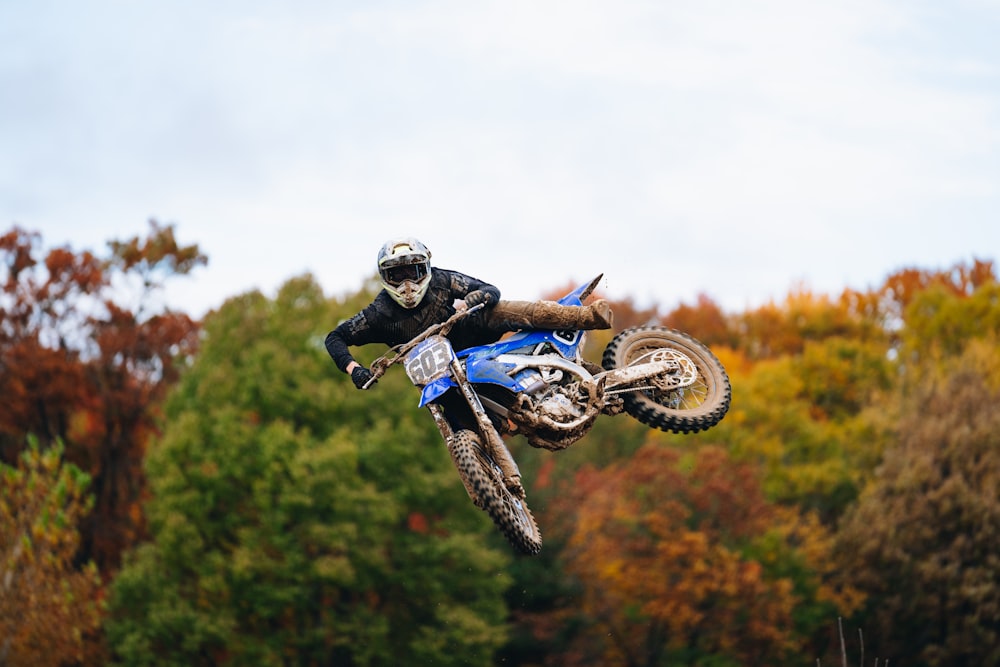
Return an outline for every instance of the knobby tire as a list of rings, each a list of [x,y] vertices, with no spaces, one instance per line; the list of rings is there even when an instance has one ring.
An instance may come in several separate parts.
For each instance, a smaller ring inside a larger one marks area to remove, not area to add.
[[[615,336],[605,349],[601,365],[608,370],[645,362],[652,356],[664,351],[681,356],[693,363],[697,370],[696,382],[689,386],[671,390],[644,388],[623,394],[625,412],[650,427],[674,433],[695,433],[709,428],[720,422],[730,407],[732,393],[730,380],[722,364],[709,348],[688,334],[661,326],[642,326],[625,330]]]
[[[537,554],[541,550],[542,540],[538,526],[524,499],[518,498],[504,485],[502,472],[481,443],[478,435],[471,430],[461,430],[456,433],[449,445],[449,451],[459,473],[468,488],[472,489],[478,499],[478,504],[491,518],[499,530],[517,551],[529,555]]]

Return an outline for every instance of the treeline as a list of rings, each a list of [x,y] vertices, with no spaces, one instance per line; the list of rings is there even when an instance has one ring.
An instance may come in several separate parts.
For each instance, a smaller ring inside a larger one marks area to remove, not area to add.
[[[626,416],[602,417],[586,439],[556,454],[511,441],[546,542],[539,557],[517,557],[468,500],[429,416],[416,408],[416,392],[401,373],[390,373],[370,392],[359,392],[331,363],[322,345],[325,332],[369,302],[377,283],[344,298],[329,298],[309,274],[290,279],[273,299],[256,292],[235,296],[201,322],[151,305],[164,282],[207,261],[196,246],[179,246],[170,227],[152,223],[147,236],[108,244],[107,256],[42,247],[41,236],[15,228],[0,238],[0,604],[0,665],[785,665],[840,664],[839,618],[855,661],[916,665],[1000,665],[1000,558],[994,553],[1000,528],[1000,350],[1000,289],[992,262],[979,259],[942,270],[911,268],[894,272],[880,286],[830,297],[799,289],[777,304],[726,314],[707,296],[665,312],[616,302],[616,329],[653,322],[684,330],[712,346],[729,370],[735,392],[724,422],[703,434],[680,436],[651,431]],[[590,332],[587,356],[597,361],[612,332]],[[367,362],[383,350],[363,349],[357,355]]]

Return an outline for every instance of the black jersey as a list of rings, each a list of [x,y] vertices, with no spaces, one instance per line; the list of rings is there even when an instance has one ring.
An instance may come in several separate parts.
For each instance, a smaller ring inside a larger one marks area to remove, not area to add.
[[[408,310],[399,304],[383,289],[371,304],[349,319],[341,323],[326,336],[326,349],[338,367],[343,371],[353,359],[348,347],[376,343],[393,346],[410,340],[430,326],[444,321],[455,313],[454,301],[463,298],[472,291],[481,290],[492,295],[494,304],[499,301],[500,291],[495,286],[459,272],[433,267],[427,293],[416,307]],[[485,314],[481,312],[460,321],[449,336],[456,349],[492,342],[499,336],[484,326]]]

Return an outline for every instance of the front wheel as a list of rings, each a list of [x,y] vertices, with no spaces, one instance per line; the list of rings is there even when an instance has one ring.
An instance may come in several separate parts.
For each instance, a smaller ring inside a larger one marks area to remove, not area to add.
[[[474,498],[477,505],[487,512],[500,531],[519,552],[530,555],[536,554],[541,550],[542,542],[540,531],[525,501],[512,493],[505,484],[502,471],[481,442],[479,436],[471,430],[459,430],[449,442],[449,451],[463,482]]]
[[[730,381],[720,361],[706,346],[687,334],[661,326],[645,326],[628,329],[615,336],[608,345],[603,355],[602,366],[607,370],[657,361],[671,361],[675,370],[663,377],[645,381],[623,395],[625,412],[648,426],[676,433],[695,433],[709,428],[720,422],[729,409],[732,391]]]

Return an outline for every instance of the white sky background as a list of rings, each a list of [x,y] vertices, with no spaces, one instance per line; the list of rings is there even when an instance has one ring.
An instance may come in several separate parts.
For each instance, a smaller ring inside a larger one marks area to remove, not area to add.
[[[873,286],[901,267],[942,268],[978,257],[1000,262],[1000,0],[777,0],[410,2],[121,0],[0,2],[0,232],[15,224],[42,233],[45,244],[104,252],[106,241],[146,234],[150,217],[175,226],[179,242],[199,244],[210,265],[174,282],[166,295],[171,306],[199,316],[234,295],[257,287],[269,295],[287,279],[310,270],[330,296],[355,292],[373,272],[377,250],[388,237],[414,234],[431,248],[436,263],[496,283],[507,298],[527,298],[604,272],[604,293],[667,310],[704,292],[732,312],[782,298],[800,284],[822,294]]]

